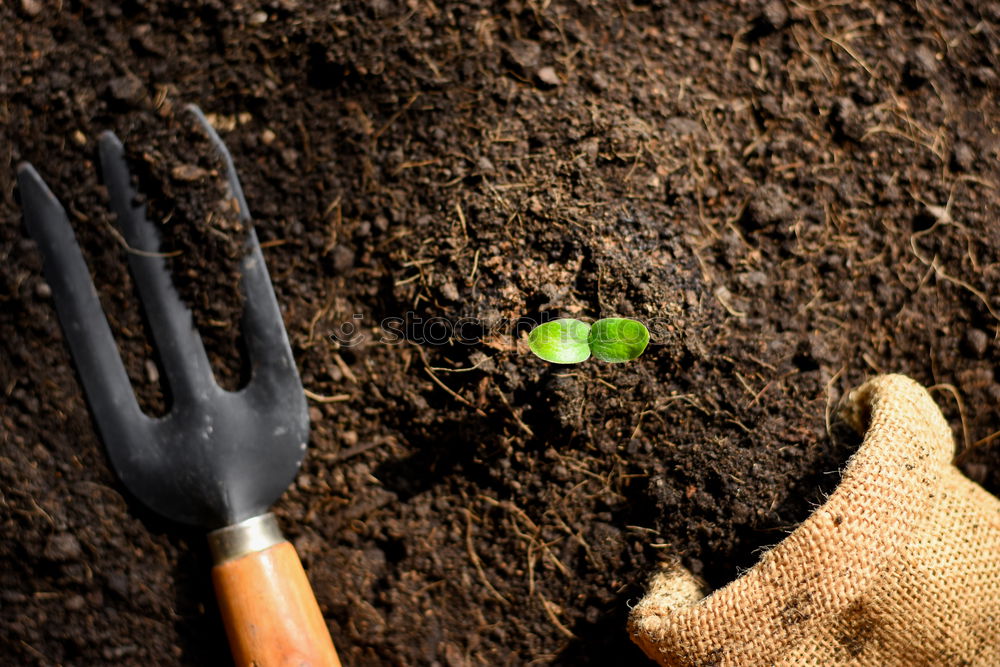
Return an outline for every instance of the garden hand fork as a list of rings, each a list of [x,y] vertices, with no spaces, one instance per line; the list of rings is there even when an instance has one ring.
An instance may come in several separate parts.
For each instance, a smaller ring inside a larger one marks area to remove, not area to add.
[[[109,131],[99,139],[100,162],[111,203],[129,249],[128,261],[151,329],[172,397],[170,412],[162,418],[149,418],[140,409],[66,213],[31,164],[18,165],[18,179],[26,226],[39,246],[61,324],[109,458],[121,482],[143,503],[171,520],[206,527],[214,561],[213,580],[236,665],[340,665],[325,622],[295,549],[282,535],[270,507],[294,479],[307,446],[309,420],[304,394],[269,277],[229,151],[200,110],[191,104],[188,109],[208,135],[225,164],[229,187],[249,234],[241,263],[241,282],[244,298],[243,333],[252,365],[251,381],[236,393],[223,390],[216,384],[202,341],[194,327],[192,315],[173,287],[155,226],[146,217],[145,205],[138,204],[121,142]]]

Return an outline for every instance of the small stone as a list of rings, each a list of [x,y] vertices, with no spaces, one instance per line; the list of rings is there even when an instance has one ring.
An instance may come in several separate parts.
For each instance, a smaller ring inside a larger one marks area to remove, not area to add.
[[[191,182],[200,180],[208,176],[209,172],[205,169],[192,164],[185,164],[174,167],[171,171],[171,175],[173,179],[184,182]]]
[[[966,352],[976,358],[980,358],[984,357],[989,345],[989,337],[987,333],[979,329],[973,328],[969,328],[965,333],[963,337],[963,346]]]
[[[780,118],[783,114],[781,104],[776,96],[768,94],[760,97],[757,102],[758,108],[772,118]]]
[[[848,139],[858,143],[864,136],[866,130],[862,116],[857,106],[850,97],[840,97],[835,100],[829,114],[829,123],[838,139]]]
[[[460,295],[454,282],[448,281],[441,286],[440,291],[442,296],[446,299],[453,302],[459,301]]]
[[[85,146],[87,141],[86,137],[80,130],[76,130],[72,135],[73,142],[80,146]]]
[[[299,152],[291,148],[287,148],[281,151],[281,158],[284,164],[284,166],[290,169],[295,169],[297,166],[297,162],[299,158]]]
[[[150,54],[163,56],[167,55],[167,51],[155,40],[155,34],[151,25],[147,23],[142,23],[135,26],[130,33],[134,48],[140,51],[144,51]]]
[[[608,77],[599,71],[590,72],[589,81],[590,86],[597,92],[604,92],[609,86]]]
[[[480,171],[484,173],[490,173],[494,171],[495,167],[491,161],[487,157],[483,156],[477,160],[477,166]]]
[[[776,185],[766,185],[757,190],[747,208],[746,215],[755,226],[760,227],[785,221],[792,217],[793,212],[786,195],[782,188]]]
[[[114,571],[107,575],[106,580],[106,585],[109,590],[124,599],[128,597],[129,590],[128,579],[124,572],[118,571]]]
[[[265,145],[270,145],[276,140],[276,135],[271,129],[266,129],[261,132],[260,138],[261,142]]]
[[[348,447],[352,447],[358,443],[359,437],[355,431],[349,430],[341,433],[341,439],[344,445]]]
[[[671,134],[679,136],[692,135],[701,131],[701,125],[693,119],[678,116],[668,119],[665,123],[665,130]]]
[[[384,232],[388,230],[389,226],[389,222],[388,218],[384,215],[377,215],[374,221],[375,226],[380,232]]]
[[[952,164],[959,170],[969,172],[973,170],[976,160],[976,156],[972,148],[967,144],[963,142],[957,142],[952,150]]]
[[[262,11],[255,11],[250,15],[249,20],[250,25],[261,25],[267,22],[268,16],[266,12]]]
[[[779,30],[785,26],[789,18],[789,13],[785,3],[781,0],[772,0],[763,7],[761,18],[768,28],[772,30]]]
[[[939,62],[936,53],[927,46],[922,44],[917,47],[913,53],[913,59],[918,62],[922,69],[929,73],[935,73],[939,68]]]
[[[541,46],[537,42],[529,41],[516,41],[506,46],[503,53],[510,64],[522,72],[530,71],[537,64],[542,52]]]
[[[127,75],[113,79],[108,83],[107,90],[110,96],[117,101],[135,104],[142,100],[144,93],[144,87],[142,81],[137,77],[133,75]]]
[[[21,0],[21,9],[26,15],[32,18],[40,14],[44,7],[39,0]]]
[[[333,267],[336,272],[341,273],[348,271],[353,267],[355,259],[355,254],[351,249],[341,245],[337,245],[332,252],[333,257],[332,261]]]
[[[82,549],[80,544],[76,537],[70,533],[64,532],[52,535],[49,539],[44,549],[43,554],[46,559],[57,562],[69,562],[77,560],[82,556]]]
[[[536,73],[538,80],[545,85],[554,87],[560,85],[562,82],[553,67],[549,66],[545,66],[540,68]]]
[[[44,281],[39,281],[36,285],[35,289],[35,293],[38,298],[45,299],[51,298],[52,292],[50,285]]]
[[[935,75],[940,66],[936,53],[925,45],[920,45],[910,53],[903,68],[902,83],[911,89],[915,89],[929,82]]]
[[[150,384],[158,384],[160,377],[159,370],[154,361],[147,359],[144,364],[147,380]]]
[[[311,422],[317,422],[321,421],[323,417],[323,413],[319,408],[315,406],[311,406],[309,409],[309,417]]]
[[[66,609],[70,611],[79,611],[86,606],[86,600],[80,594],[75,594],[66,599],[64,604]]]

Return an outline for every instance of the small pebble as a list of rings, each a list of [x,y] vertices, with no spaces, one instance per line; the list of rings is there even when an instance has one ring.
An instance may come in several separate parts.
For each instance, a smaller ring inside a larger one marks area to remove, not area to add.
[[[28,17],[34,17],[40,14],[44,7],[42,3],[38,0],[21,0],[21,9]]]
[[[173,179],[184,182],[191,182],[200,180],[208,176],[208,171],[195,165],[187,164],[175,166],[171,171],[171,175]]]
[[[52,291],[50,286],[46,281],[41,281],[36,284],[35,291],[36,296],[42,299],[49,299],[52,295]]]
[[[748,218],[759,227],[785,221],[791,219],[794,214],[787,195],[780,186],[768,184],[761,187],[754,193],[746,211]]]
[[[319,408],[315,406],[311,406],[309,409],[309,417],[311,422],[320,422],[323,418],[323,413]]]
[[[952,148],[952,161],[955,167],[962,171],[969,172],[973,170],[976,160],[976,155],[972,148],[967,144],[963,142],[959,142]]]
[[[516,41],[507,45],[504,51],[506,58],[523,72],[528,71],[537,64],[542,52],[542,48],[537,42],[531,41]]]
[[[82,549],[80,544],[76,537],[70,533],[65,532],[52,535],[45,546],[43,554],[46,559],[58,562],[68,562],[78,560],[82,554]]]
[[[120,571],[114,571],[107,575],[106,580],[106,585],[109,590],[122,598],[127,598],[129,590],[128,579],[126,575]]]
[[[299,152],[291,148],[287,148],[281,151],[281,158],[284,164],[284,166],[290,169],[295,169],[297,166],[297,162],[299,158]]]
[[[159,382],[160,377],[157,365],[151,360],[147,359],[144,365],[147,379],[150,384],[155,384]]]
[[[681,116],[677,116],[669,119],[665,122],[665,129],[671,134],[679,136],[692,135],[699,133],[701,129],[701,125],[696,120]]]
[[[557,86],[562,83],[554,68],[550,66],[546,66],[539,69],[536,74],[539,81],[549,86]]]
[[[266,12],[262,11],[255,11],[250,15],[249,20],[250,25],[261,25],[267,22],[268,16]]]
[[[450,301],[455,302],[459,301],[460,295],[454,282],[448,281],[441,286],[440,291],[443,297]]]
[[[599,71],[593,71],[589,77],[589,83],[593,89],[599,92],[606,90],[609,86],[609,82],[605,74]]]
[[[272,144],[276,140],[276,135],[271,129],[266,129],[262,131],[260,138],[262,143],[266,145]]]
[[[87,141],[86,136],[79,130],[75,130],[72,136],[73,141],[79,146],[85,146]]]
[[[978,358],[982,358],[985,354],[989,345],[989,337],[987,333],[979,329],[973,328],[969,328],[965,333],[963,337],[963,346],[968,353]]]
[[[353,267],[355,258],[355,254],[351,249],[341,245],[337,245],[333,251],[333,267],[336,272],[341,273],[345,272]]]
[[[773,30],[778,30],[785,26],[789,18],[789,13],[787,8],[782,0],[770,0],[763,8],[761,17],[768,27]]]
[[[141,101],[144,95],[144,87],[142,81],[134,75],[127,75],[110,80],[107,87],[108,92],[113,99],[123,102],[134,103]]]
[[[82,609],[86,606],[86,601],[80,594],[75,594],[66,599],[64,604],[66,609],[70,611],[78,611]]]
[[[484,173],[490,173],[494,171],[495,167],[491,161],[487,157],[483,156],[477,160],[477,166],[480,171]]]
[[[837,98],[832,105],[829,115],[830,127],[845,138],[858,142],[865,136],[866,128],[861,112],[851,98],[846,96]]]

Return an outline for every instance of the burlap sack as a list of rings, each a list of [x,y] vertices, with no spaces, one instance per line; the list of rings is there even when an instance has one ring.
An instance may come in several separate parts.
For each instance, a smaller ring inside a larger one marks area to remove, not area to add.
[[[925,389],[905,376],[877,376],[852,393],[847,404],[858,426],[868,425],[862,446],[848,462],[840,484],[830,498],[746,574],[704,598],[697,581],[680,567],[655,576],[647,594],[632,611],[628,625],[634,641],[662,665],[879,665],[979,665],[1000,666],[1000,501],[963,476],[952,464],[954,445],[948,425]]]

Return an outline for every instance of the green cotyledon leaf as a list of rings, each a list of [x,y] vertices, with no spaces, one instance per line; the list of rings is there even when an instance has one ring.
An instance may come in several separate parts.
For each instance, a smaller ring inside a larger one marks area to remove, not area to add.
[[[641,323],[635,320],[624,318],[606,318],[597,321],[591,326],[588,341],[591,353],[596,358],[606,362],[617,363],[630,361],[641,355],[649,343],[649,333],[647,328]]]
[[[568,318],[563,318],[539,325],[532,330],[529,335],[529,346],[533,353],[544,360],[554,363],[565,364],[579,363],[590,357],[591,351],[588,341],[588,336],[591,330],[591,326],[579,320]]]

